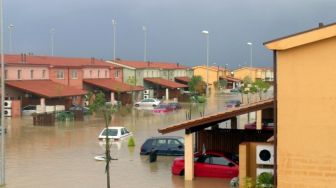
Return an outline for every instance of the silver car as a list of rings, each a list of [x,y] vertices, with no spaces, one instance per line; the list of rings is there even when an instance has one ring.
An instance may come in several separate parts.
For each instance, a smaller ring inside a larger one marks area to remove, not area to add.
[[[149,99],[144,99],[136,103],[135,102],[135,107],[155,107],[159,105],[160,104],[160,100],[152,98],[147,98]]]
[[[29,105],[22,108],[22,115],[30,115],[34,113],[36,113],[36,105]]]

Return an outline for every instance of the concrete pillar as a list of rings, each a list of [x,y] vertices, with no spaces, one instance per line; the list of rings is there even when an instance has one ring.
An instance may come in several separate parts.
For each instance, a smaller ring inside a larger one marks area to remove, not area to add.
[[[167,102],[169,99],[169,90],[170,89],[166,88],[166,93],[165,98]]]
[[[40,98],[41,111],[42,113],[46,112],[45,98]]]
[[[239,144],[239,177],[240,181],[239,188],[245,188],[245,181],[241,181],[243,180],[250,175],[248,174],[249,168],[249,160],[248,156],[249,150],[248,152],[249,146],[248,148],[248,143],[243,143]]]
[[[231,120],[231,129],[237,129],[238,125],[237,124],[237,117],[232,117],[234,118],[231,118],[230,122]]]
[[[111,104],[115,104],[115,99],[114,92],[111,92],[111,97],[110,95],[111,99],[110,97],[111,101]]]
[[[184,165],[185,167],[184,176],[185,174],[185,180],[193,180],[194,176],[194,162],[193,141],[193,135],[192,133],[190,134],[185,134],[185,153],[184,157],[185,161]]]
[[[256,112],[256,128],[257,130],[261,130],[262,128],[262,111],[260,110]]]

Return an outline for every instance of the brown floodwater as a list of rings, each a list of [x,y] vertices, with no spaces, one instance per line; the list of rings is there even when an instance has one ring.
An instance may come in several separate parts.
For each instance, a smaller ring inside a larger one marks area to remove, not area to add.
[[[102,146],[99,143],[97,138],[99,133],[105,126],[102,118],[94,116],[87,116],[83,122],[68,122],[58,123],[53,127],[32,126],[32,117],[27,117],[6,119],[7,130],[6,139],[6,188],[65,188],[69,187],[74,188],[95,188],[106,187],[105,162],[94,161],[94,157],[104,153]],[[149,137],[160,135],[156,129],[169,126],[169,125],[186,120],[186,109],[190,109],[189,104],[183,104],[184,109],[162,115],[157,115],[148,110],[128,109],[123,109],[114,115],[111,126],[125,126],[133,133],[136,144],[135,148],[129,148],[126,141],[112,145],[112,157],[119,159],[111,161],[110,171],[111,177],[111,187],[125,188],[142,187],[156,188],[185,187],[195,188],[212,187],[229,187],[229,180],[212,178],[200,178],[196,177],[194,181],[190,182],[185,182],[183,177],[171,175],[171,164],[175,157],[164,157],[158,156],[157,162],[149,163],[147,156],[139,156],[141,144]],[[224,110],[224,100],[240,97],[236,96],[224,97],[224,95],[210,97],[206,106],[200,105],[192,106],[192,118],[199,117],[202,110],[205,109],[205,114],[209,114]],[[183,135],[183,130],[170,135]]]

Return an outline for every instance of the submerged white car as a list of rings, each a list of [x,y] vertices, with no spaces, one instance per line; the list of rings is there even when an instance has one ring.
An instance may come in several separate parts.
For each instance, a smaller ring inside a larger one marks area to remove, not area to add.
[[[152,98],[147,98],[149,99],[144,99],[136,103],[135,102],[135,107],[156,107],[160,104],[160,100]]]
[[[108,129],[104,128],[101,132],[98,137],[99,140],[105,140],[107,135],[110,140],[111,138],[111,141],[117,141],[122,140],[122,139],[132,135],[132,133],[128,131],[125,127],[108,127]]]

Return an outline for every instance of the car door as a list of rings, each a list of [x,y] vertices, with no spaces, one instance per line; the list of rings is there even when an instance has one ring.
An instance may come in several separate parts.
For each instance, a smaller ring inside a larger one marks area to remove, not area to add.
[[[158,155],[168,155],[168,150],[167,139],[163,139],[163,138],[161,139],[157,139],[156,146],[156,151]]]
[[[174,138],[170,138],[172,139],[167,139],[168,145],[168,154],[171,155],[183,155],[184,153],[184,148],[182,143],[176,139]]]
[[[211,155],[211,177],[228,178],[232,178],[237,176],[238,174],[238,166],[228,159],[222,156],[218,155]]]
[[[211,177],[211,171],[210,156],[208,155],[199,155],[199,156],[195,158],[194,169],[195,176]]]

